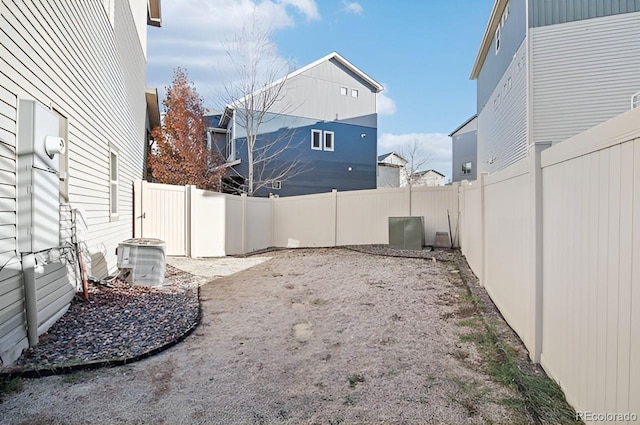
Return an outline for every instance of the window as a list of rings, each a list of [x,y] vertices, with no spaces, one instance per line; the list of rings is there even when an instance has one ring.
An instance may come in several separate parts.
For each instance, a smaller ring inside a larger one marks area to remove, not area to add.
[[[348,89],[345,87],[341,87],[340,90],[340,94],[344,96],[346,96],[348,93]]]
[[[352,97],[357,98],[358,96],[358,90],[356,89],[352,89]]]
[[[271,188],[274,189],[278,190],[281,189],[282,185],[282,182],[278,180],[273,180],[272,183]]]
[[[512,86],[512,79],[510,76],[507,81],[507,92],[509,92],[511,90]]]
[[[471,174],[472,172],[472,162],[467,162],[462,164],[462,174],[464,175]]]
[[[321,140],[322,136],[322,131],[313,129],[312,131],[311,129],[311,148],[314,150],[322,150]]]
[[[113,219],[118,217],[119,211],[118,201],[119,195],[119,155],[117,150],[112,147],[110,149],[110,166],[109,179],[110,201],[110,217]]]
[[[501,28],[499,25],[497,29],[496,28],[495,43],[495,53],[497,54],[499,52],[501,39]]]
[[[325,131],[324,134],[324,150],[327,151],[334,151],[334,133],[330,131]]]

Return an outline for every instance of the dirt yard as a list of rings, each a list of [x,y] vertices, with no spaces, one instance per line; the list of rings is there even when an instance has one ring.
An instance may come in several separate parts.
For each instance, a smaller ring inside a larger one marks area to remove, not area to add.
[[[453,265],[421,259],[382,257],[338,249],[280,251],[265,255],[271,259],[239,273],[212,281],[201,288],[202,322],[199,328],[181,344],[145,361],[121,367],[32,380],[23,380],[21,390],[5,396],[0,406],[0,424],[188,424],[265,423],[316,424],[386,423],[407,424],[432,423],[527,423],[531,420],[519,410],[508,407],[517,404],[519,395],[492,381],[484,372],[483,358],[466,336],[478,325],[477,314]]]

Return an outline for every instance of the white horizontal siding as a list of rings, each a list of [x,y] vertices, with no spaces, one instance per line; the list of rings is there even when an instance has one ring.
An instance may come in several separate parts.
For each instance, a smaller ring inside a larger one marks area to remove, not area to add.
[[[543,141],[560,142],[612,118],[629,109],[631,96],[640,90],[640,50],[638,46],[638,35],[640,31],[640,13],[628,13],[619,15],[536,28],[531,30],[532,56],[532,93],[533,141]]]
[[[115,248],[119,242],[132,236],[132,181],[143,177],[146,107],[144,91],[145,79],[145,58],[138,30],[131,11],[145,9],[139,7],[132,9],[127,0],[115,0],[112,22],[101,0],[66,2],[3,0],[0,4],[0,252],[0,258],[15,254],[15,157],[17,106],[17,98],[34,99],[47,107],[51,107],[68,120],[69,202],[84,211],[89,231],[88,248],[99,267],[93,274],[107,274],[115,269]],[[19,272],[9,278],[0,273],[0,353],[7,352],[9,357],[24,344],[24,329],[21,304],[21,278]],[[40,325],[46,325],[65,310],[73,294],[72,280],[63,264],[50,264],[56,271],[37,278],[39,318]],[[120,152],[119,187],[119,218],[111,220],[109,212],[109,145],[115,146]]]
[[[525,39],[520,47],[490,98],[478,116],[478,128],[477,132],[478,144],[478,172],[492,172],[500,170],[527,156],[527,87],[526,54],[527,43]],[[511,79],[511,88],[509,89],[509,79]]]

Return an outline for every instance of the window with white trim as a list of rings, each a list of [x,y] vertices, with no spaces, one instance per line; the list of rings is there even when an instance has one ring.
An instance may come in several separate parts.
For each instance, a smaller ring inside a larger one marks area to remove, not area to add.
[[[110,157],[109,166],[109,174],[110,214],[111,219],[117,218],[119,213],[119,201],[118,203],[119,195],[119,154],[116,148],[110,147],[109,152]]]
[[[462,168],[461,170],[463,175],[471,174],[472,172],[472,162],[467,162],[462,164]]]
[[[325,131],[324,134],[324,150],[327,151],[334,151],[334,132],[330,131]]]
[[[271,188],[275,190],[277,190],[281,189],[282,185],[282,181],[278,180],[273,180],[272,183]]]
[[[352,89],[352,97],[357,98],[359,93],[357,89]]]
[[[344,96],[347,96],[348,92],[348,91],[347,87],[340,87],[340,94]]]
[[[311,149],[316,150],[322,150],[322,131],[320,130],[312,129],[311,132]]]
[[[496,55],[499,51],[501,42],[501,26],[499,25],[496,30],[495,37],[495,51]]]

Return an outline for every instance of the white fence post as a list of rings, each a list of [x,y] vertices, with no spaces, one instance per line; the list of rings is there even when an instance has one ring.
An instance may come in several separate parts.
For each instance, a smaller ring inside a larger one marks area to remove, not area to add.
[[[537,142],[529,147],[530,175],[531,190],[532,220],[531,226],[532,232],[532,245],[533,259],[532,263],[533,283],[531,297],[531,312],[533,312],[534,316],[530,323],[532,327],[530,334],[532,335],[533,345],[532,350],[530,350],[529,356],[534,363],[539,363],[542,350],[542,345],[543,285],[543,188],[541,158],[541,152],[545,149],[551,146],[551,142]]]
[[[338,228],[337,230],[338,222],[338,210],[337,193],[337,189],[332,189],[332,198],[334,214],[333,227],[334,231],[333,246],[337,246],[337,236]]]
[[[195,185],[187,185],[185,197],[186,211],[186,256],[193,258],[197,256],[197,250],[193,248],[197,245],[197,230],[198,226],[197,219],[197,201],[194,193]]]
[[[486,234],[486,223],[485,216],[486,208],[485,203],[486,199],[485,192],[485,179],[488,174],[487,172],[481,172],[479,180],[480,188],[480,202],[481,242],[480,246],[482,247],[481,252],[481,265],[482,269],[479,278],[480,286],[484,287],[486,282],[487,256],[488,245],[486,242],[487,239]]]
[[[241,236],[241,251],[243,255],[247,253],[246,247],[247,245],[246,240],[247,234],[246,236],[247,218],[247,196],[246,192],[241,194],[242,208],[242,218],[241,225],[242,229]]]

